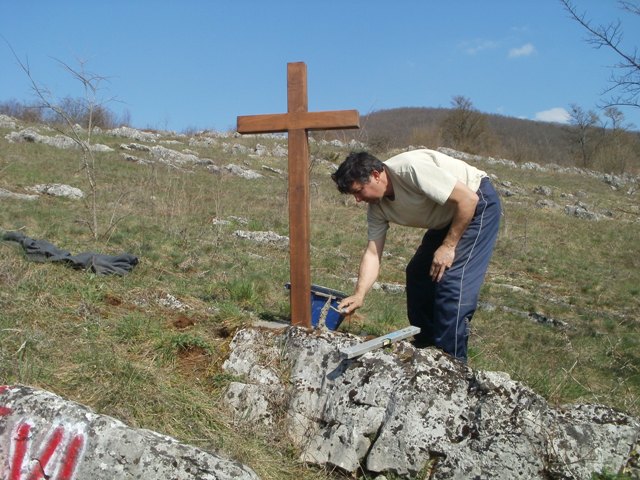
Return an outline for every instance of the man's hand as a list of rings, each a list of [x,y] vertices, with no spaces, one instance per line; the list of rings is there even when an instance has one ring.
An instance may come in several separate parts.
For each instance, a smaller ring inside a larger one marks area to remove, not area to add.
[[[364,299],[362,297],[355,295],[344,298],[338,305],[338,310],[340,310],[340,313],[347,315],[352,313],[356,310],[362,307],[364,303]]]
[[[455,256],[455,247],[453,247],[443,244],[435,251],[430,271],[430,275],[433,281],[439,282],[448,268],[452,266]]]
[[[384,235],[378,239],[368,241],[367,246],[361,260],[358,279],[354,294],[344,299],[338,304],[338,308],[342,313],[347,315],[352,313],[363,306],[365,296],[374,283],[378,275],[382,254],[384,247],[386,235]]]
[[[478,202],[478,195],[461,182],[457,181],[446,203],[448,205],[453,205],[454,211],[452,222],[441,246],[435,251],[434,256],[430,270],[430,275],[433,281],[439,282],[443,276],[447,268],[452,266],[455,256],[455,250],[458,243],[474,215],[476,206]]]

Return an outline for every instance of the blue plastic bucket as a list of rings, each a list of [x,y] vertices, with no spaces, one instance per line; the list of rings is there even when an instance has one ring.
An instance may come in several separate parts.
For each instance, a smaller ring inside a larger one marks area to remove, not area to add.
[[[337,307],[341,300],[349,296],[343,292],[316,285],[311,285],[310,299],[311,301],[311,317],[313,327],[324,326],[330,330],[336,330],[339,326],[344,318],[344,316],[338,312]],[[290,284],[286,283],[285,287],[290,290]]]

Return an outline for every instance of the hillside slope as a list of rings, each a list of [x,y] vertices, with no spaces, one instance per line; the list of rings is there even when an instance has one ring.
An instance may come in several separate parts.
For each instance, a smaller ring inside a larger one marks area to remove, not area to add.
[[[131,129],[94,132],[93,143],[106,146],[95,152],[97,240],[91,235],[91,202],[34,192],[36,185],[64,184],[81,189],[89,200],[91,191],[79,150],[62,148],[53,131],[43,126],[17,122],[0,124],[0,231],[19,231],[32,238],[45,240],[72,253],[91,251],[114,255],[126,252],[138,256],[139,264],[125,277],[101,276],[56,264],[30,262],[15,242],[0,242],[0,384],[24,384],[52,391],[137,427],[152,429],[206,449],[224,451],[253,468],[263,479],[332,479],[331,473],[306,468],[286,438],[266,438],[259,432],[232,424],[218,401],[234,378],[221,370],[231,336],[239,327],[263,320],[289,320],[288,283],[286,141],[283,136],[245,136],[208,132],[188,136],[167,132],[142,132]],[[469,361],[472,368],[506,372],[553,403],[594,402],[610,405],[636,416],[640,415],[640,212],[637,179],[472,156],[452,151],[489,172],[504,201],[504,216],[498,243],[481,296],[482,306],[473,319]],[[329,175],[351,147],[344,144],[314,141],[310,145],[312,274],[313,283],[350,292],[366,236],[365,212],[350,199],[337,193]],[[379,289],[372,291],[360,316],[343,323],[341,331],[375,336],[407,326],[403,290]],[[419,242],[423,232],[394,226],[389,232],[380,283],[403,286],[405,266]]]

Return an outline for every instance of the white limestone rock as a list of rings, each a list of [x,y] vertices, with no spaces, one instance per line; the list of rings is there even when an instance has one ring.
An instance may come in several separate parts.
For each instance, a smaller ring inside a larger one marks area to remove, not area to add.
[[[242,412],[250,412],[253,419],[268,419],[265,425],[285,425],[286,433],[301,451],[302,460],[350,472],[389,473],[402,476],[414,476],[428,468],[432,479],[441,480],[474,478],[540,480],[551,478],[591,478],[592,473],[629,467],[637,477],[640,473],[629,458],[638,446],[640,420],[600,405],[570,405],[554,409],[540,396],[504,373],[475,371],[435,349],[417,350],[407,342],[398,342],[389,349],[378,349],[347,361],[340,353],[340,349],[361,341],[353,336],[327,331],[312,331],[291,327],[283,331],[248,329],[239,331],[231,345],[231,354],[223,366],[227,371],[242,378],[246,387],[235,385],[231,388],[234,420],[242,422]],[[258,380],[276,361],[280,383],[270,378],[266,385]],[[252,394],[239,398],[238,393],[244,390]],[[272,391],[280,391],[278,401],[272,396]],[[259,417],[254,415],[259,404]],[[263,372],[256,376],[247,372]]]
[[[50,183],[46,184],[38,184],[27,188],[27,190],[42,194],[58,197],[62,197],[76,200],[84,198],[85,194],[81,189],[64,184]]]

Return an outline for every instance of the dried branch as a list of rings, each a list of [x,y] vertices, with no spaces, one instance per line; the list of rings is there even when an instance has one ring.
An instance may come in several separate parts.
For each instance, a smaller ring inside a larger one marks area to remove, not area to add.
[[[587,18],[586,13],[579,13],[576,6],[569,0],[560,0],[570,17],[581,25],[588,33],[587,43],[598,49],[603,47],[609,49],[615,53],[620,61],[611,67],[623,73],[612,72],[610,78],[611,86],[604,90],[603,94],[614,95],[607,101],[606,106],[621,106],[640,107],[640,60],[637,47],[627,51],[622,45],[624,34],[620,20],[604,25],[592,25],[591,21]],[[640,16],[640,5],[630,1],[620,1],[621,8],[625,11]]]
[[[613,51],[619,60],[612,68],[622,73],[612,72],[610,78],[611,86],[602,92],[613,95],[605,106],[627,106],[640,107],[640,58],[637,47],[630,50],[624,48],[622,44],[624,34],[620,20],[602,25],[593,25],[584,13],[579,13],[576,6],[569,0],[560,0],[570,17],[583,27],[588,33],[587,42],[597,49],[604,47]],[[640,5],[630,1],[620,1],[622,10],[640,16]]]

